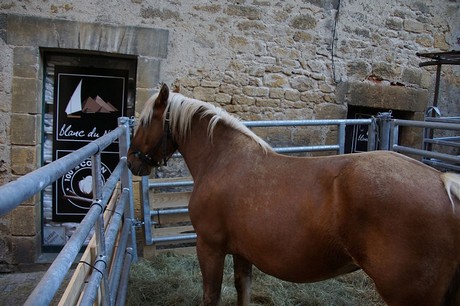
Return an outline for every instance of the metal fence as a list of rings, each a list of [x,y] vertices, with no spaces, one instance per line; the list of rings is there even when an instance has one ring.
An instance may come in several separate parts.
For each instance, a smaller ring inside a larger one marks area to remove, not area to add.
[[[130,118],[119,118],[119,127],[113,131],[78,150],[14,181],[0,187],[0,215],[6,214],[20,204],[60,178],[88,157],[92,158],[92,168],[94,197],[91,207],[75,232],[61,251],[27,301],[25,305],[46,305],[50,303],[79,252],[92,228],[95,227],[97,259],[91,265],[94,271],[90,276],[85,290],[81,296],[80,305],[93,305],[100,287],[101,298],[104,305],[124,304],[130,264],[137,259],[134,225],[134,212],[131,175],[127,167],[127,151],[129,146]],[[327,151],[334,151],[338,154],[345,154],[345,130],[348,125],[368,125],[368,150],[381,149],[422,156],[424,162],[449,169],[460,171],[460,157],[428,150],[406,147],[399,144],[399,127],[415,127],[423,129],[443,129],[460,131],[460,124],[453,122],[415,121],[392,119],[390,113],[382,113],[377,118],[365,119],[308,120],[266,121],[249,121],[243,123],[250,128],[261,127],[338,126],[337,143],[330,145],[322,145],[287,147],[275,147],[275,151],[282,154],[293,153]],[[149,245],[157,243],[180,242],[193,242],[197,235],[190,233],[165,237],[152,237],[152,216],[164,214],[181,214],[189,212],[187,208],[168,209],[157,211],[150,210],[149,190],[171,187],[180,187],[193,186],[193,181],[189,179],[172,182],[149,180],[146,175],[141,181],[141,196],[144,215],[145,235],[145,243]],[[101,152],[115,140],[119,141],[120,161],[108,180],[102,186],[101,169]],[[115,206],[115,213],[109,222],[104,220],[103,213],[109,199],[119,182],[121,189],[121,194]],[[460,147],[458,141],[460,137],[423,140],[428,142],[456,147]],[[121,227],[121,240],[117,242],[120,247],[114,252],[115,239]],[[104,223],[109,223],[105,231]],[[113,269],[108,272],[109,265]]]
[[[383,132],[390,135],[389,142],[389,149],[405,154],[420,156],[423,162],[436,168],[443,170],[447,170],[460,171],[460,156],[433,151],[429,145],[430,144],[436,144],[440,146],[453,147],[460,148],[460,136],[444,137],[433,138],[427,136],[432,133],[426,132],[429,130],[439,130],[460,131],[460,122],[458,119],[438,118],[426,118],[428,121],[417,121],[394,119],[390,120],[390,126]],[[423,134],[423,141],[422,148],[415,148],[399,145],[399,127],[406,127],[419,128],[421,134]]]
[[[130,265],[132,261],[137,260],[137,255],[134,225],[134,211],[132,191],[132,178],[127,166],[127,154],[130,138],[130,119],[124,117],[118,119],[119,127],[76,151],[68,155],[0,187],[0,216],[7,213],[60,178],[87,158],[91,157],[92,163],[93,189],[93,200],[88,212],[75,231],[51,265],[37,286],[26,301],[25,305],[49,305],[63,281],[72,264],[75,260],[92,228],[95,227],[96,247],[96,261],[87,264],[93,268],[84,291],[81,296],[80,305],[92,305],[100,289],[102,304],[107,305],[124,304]],[[112,143],[119,140],[119,151],[120,161],[104,185],[101,176],[101,152]],[[115,205],[115,212],[110,221],[104,219],[103,213],[110,198],[119,183],[121,190],[121,195]],[[116,252],[114,247],[117,235],[121,229],[121,233]],[[107,230],[103,227],[107,222]]]

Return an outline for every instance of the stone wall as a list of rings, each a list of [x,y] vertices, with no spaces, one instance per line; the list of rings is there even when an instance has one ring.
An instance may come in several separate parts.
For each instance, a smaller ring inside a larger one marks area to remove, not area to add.
[[[50,49],[80,50],[127,55],[136,55],[138,63],[137,72],[136,96],[147,97],[151,94],[151,84],[159,82],[159,62],[167,56],[168,31],[137,26],[123,26],[62,20],[55,20],[47,18],[14,14],[1,14],[3,38],[0,42],[5,47],[6,53],[11,52],[11,57],[1,57],[0,62],[5,64],[0,85],[11,84],[11,87],[1,90],[2,98],[0,113],[6,120],[1,122],[3,128],[0,140],[1,164],[0,182],[3,184],[42,166],[42,148],[43,126],[42,117],[43,59],[40,52]],[[42,206],[40,195],[36,195],[5,216],[0,217],[0,272],[14,269],[16,264],[33,264],[40,257],[42,241]],[[159,45],[155,48],[150,47],[149,41],[156,41]],[[132,41],[142,41],[147,43],[131,44]]]
[[[354,86],[371,85],[366,89],[380,93],[391,86],[405,87],[402,91],[402,99],[407,91],[425,91],[425,99],[415,111],[423,110],[427,101],[431,96],[433,69],[419,69],[418,64],[421,60],[414,53],[434,50],[444,51],[459,47],[458,43],[459,25],[455,21],[459,14],[458,4],[447,1],[433,2],[394,1],[390,4],[376,1],[341,1],[337,11],[338,1],[290,1],[286,2],[254,1],[234,1],[234,3],[205,5],[194,4],[170,14],[171,7],[156,7],[151,15],[149,9],[141,10],[141,15],[154,24],[167,24],[171,29],[172,37],[180,37],[172,53],[167,67],[163,66],[163,78],[173,81],[178,79],[187,94],[218,103],[247,119],[268,118],[322,118],[332,113],[333,117],[342,116],[347,105],[350,101],[336,92],[337,84],[346,84],[353,93]],[[193,23],[187,18],[179,18],[187,11],[197,15]],[[447,69],[448,75],[455,74],[453,78],[458,77],[458,70]],[[400,90],[392,89],[391,94],[398,94]],[[362,103],[355,99],[352,103]],[[378,104],[385,107],[385,102]]]
[[[460,49],[460,3],[450,0],[428,0],[424,1],[402,0],[385,1],[373,0],[307,0],[271,1],[267,0],[195,1],[175,0],[161,1],[145,0],[117,1],[29,1],[3,0],[0,4],[0,135],[0,184],[5,183],[41,165],[42,83],[43,64],[39,49],[46,47],[138,55],[137,111],[141,109],[144,102],[156,89],[158,80],[178,86],[185,95],[217,104],[246,120],[346,118],[350,106],[405,111],[410,118],[421,119],[433,96],[435,70],[431,67],[420,68],[416,52],[436,52]],[[0,218],[0,265],[9,266],[13,264],[35,261],[40,251],[40,202],[38,196],[6,216]],[[444,65],[441,85],[440,106],[446,115],[459,115],[459,99],[460,67]],[[310,133],[301,133],[291,128],[284,140],[306,144],[333,141],[334,131],[315,130]],[[27,224],[19,220],[35,220]],[[264,135],[276,142],[273,135]]]

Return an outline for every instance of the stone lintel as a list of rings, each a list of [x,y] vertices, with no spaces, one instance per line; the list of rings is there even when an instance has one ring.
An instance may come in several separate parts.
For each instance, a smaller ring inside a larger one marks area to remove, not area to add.
[[[7,43],[11,45],[20,46],[35,46],[53,48],[82,49],[96,51],[144,56],[151,57],[166,58],[167,52],[169,31],[164,29],[159,29],[135,26],[119,26],[108,24],[80,22],[61,19],[51,19],[39,17],[10,14],[7,17]]]
[[[336,96],[337,94],[337,101],[351,105],[392,110],[398,110],[416,112],[422,112],[426,109],[428,101],[428,91],[424,89],[419,89],[403,86],[394,86],[379,84],[375,84],[364,82],[344,82],[337,85]]]

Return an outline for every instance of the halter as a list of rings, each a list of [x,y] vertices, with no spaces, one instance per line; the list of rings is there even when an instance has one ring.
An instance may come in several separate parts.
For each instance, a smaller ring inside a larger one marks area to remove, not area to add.
[[[162,157],[163,166],[167,166],[167,162],[171,156],[167,156],[167,151],[168,137],[173,141],[173,145],[176,149],[178,144],[174,141],[169,125],[169,112],[168,112],[165,119],[163,135],[153,148],[149,153],[145,154],[140,151],[135,151],[131,152],[134,156],[138,158],[143,162],[153,167],[157,167],[161,166],[161,162],[154,160],[151,155],[154,151],[155,152],[162,147],[163,151],[163,159]]]

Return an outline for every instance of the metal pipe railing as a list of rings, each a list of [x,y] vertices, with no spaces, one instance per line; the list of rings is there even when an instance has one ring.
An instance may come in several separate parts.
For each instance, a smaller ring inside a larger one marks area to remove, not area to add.
[[[327,151],[336,151],[340,153],[338,154],[343,154],[344,148],[343,150],[344,146],[339,145],[321,145],[305,146],[283,147],[281,147],[273,148],[274,151],[281,154],[296,153],[312,152]]]
[[[189,242],[194,241],[197,237],[197,235],[193,233],[189,234],[184,234],[167,236],[157,237],[153,237],[151,241],[152,244],[157,243],[179,242]]]
[[[142,176],[140,184],[141,190],[140,195],[141,193],[141,202],[143,214],[144,230],[144,236],[146,245],[152,245],[152,224],[150,202],[149,198],[149,194],[150,184],[148,176]],[[193,185],[193,180],[192,183]]]
[[[42,167],[0,187],[0,216],[9,212],[15,208],[20,204],[44,189],[58,179],[64,175],[71,169],[77,166],[83,160],[103,150],[114,141],[123,133],[124,129],[121,127],[114,130],[100,138],[77,150],[49,164]]]
[[[101,285],[101,297],[104,304],[112,305],[116,302],[109,286],[109,279],[104,272],[110,265],[118,267],[112,277],[111,284],[116,284],[116,288],[126,292],[127,280],[127,273],[121,273],[123,278],[119,277],[122,264],[117,261],[124,261],[123,267],[129,269],[132,260],[138,257],[134,254],[135,248],[131,242],[136,240],[131,238],[133,234],[133,208],[132,193],[130,188],[131,178],[127,165],[126,155],[129,144],[129,132],[130,120],[126,118],[119,118],[119,127],[78,150],[63,157],[14,181],[0,187],[0,214],[4,214],[10,211],[35,194],[41,191],[71,170],[88,157],[92,157],[93,192],[94,196],[89,210],[77,228],[26,301],[24,305],[49,305],[86,240],[92,228],[96,225],[96,242],[97,258],[91,265],[94,269],[83,295],[82,304],[92,305]],[[106,182],[102,186],[100,159],[100,152],[117,140],[119,141],[120,161]],[[112,217],[105,231],[103,213],[119,181],[121,181],[122,195],[115,207],[115,213]],[[124,222],[121,238],[118,243],[123,250],[117,250],[114,264],[111,262],[118,230]],[[117,301],[123,305],[124,301]]]
[[[338,125],[342,124],[349,125],[366,125],[371,124],[372,119],[318,119],[320,120],[313,119],[315,120],[277,120],[269,121],[271,120],[251,121],[243,121],[242,123],[248,127],[274,127],[297,126],[310,126],[333,125]]]
[[[447,139],[452,139],[455,137],[446,137],[442,138],[426,139],[424,139],[425,144],[426,143],[428,143],[436,145],[447,146],[460,148],[460,139],[450,140],[444,140]]]
[[[110,260],[114,249],[115,242],[122,219],[122,216],[130,191],[124,188],[119,203],[116,208],[106,232],[106,244],[105,246],[106,250],[105,254],[99,254],[94,264],[94,270],[88,281],[87,289],[84,291],[80,305],[84,306],[86,305],[91,306],[98,293],[98,284],[100,284],[103,279],[107,277],[107,273],[104,273],[111,264]],[[108,282],[106,286],[105,305],[111,305],[114,303],[110,299],[110,296]]]
[[[126,159],[130,145],[130,136],[129,129],[126,129],[127,132],[122,134],[119,139],[119,155],[120,159]],[[126,205],[124,213],[125,217],[125,222],[131,221],[132,226],[135,219],[134,206],[134,199],[133,194],[134,193],[130,192],[128,199],[128,205]],[[133,189],[132,174],[128,167],[124,167],[120,181],[123,189],[126,188],[132,192]],[[129,245],[132,250],[131,257],[133,261],[137,261],[137,249],[136,234],[134,230],[131,230],[129,234],[128,240]],[[131,126],[133,122],[133,120],[126,117],[122,117],[118,119],[118,125]]]
[[[116,306],[124,306],[125,304],[126,299],[129,276],[129,275],[131,264],[131,263],[137,256],[134,252],[135,249],[128,247],[126,250],[125,256],[123,262],[123,266],[121,276],[121,282],[119,288],[120,288],[117,293],[117,297],[115,303]]]
[[[460,172],[460,165],[453,164],[448,162],[444,162],[440,160],[428,159],[424,159],[423,161],[424,163],[433,167],[438,168],[447,169],[445,170]]]
[[[155,209],[150,211],[150,213],[151,217],[165,215],[185,214],[189,213],[188,212],[188,208],[187,207],[183,207],[184,208],[161,209]]]
[[[169,182],[162,182],[148,181],[148,187],[149,189],[158,188],[177,187],[182,187],[193,186],[193,180],[189,180],[187,179],[183,181]]]
[[[103,212],[108,201],[109,197],[102,196],[101,200],[92,204],[91,207],[75,231],[51,265],[39,283],[35,288],[24,305],[30,306],[39,305],[48,305],[51,301],[62,283],[67,272],[70,268],[85,241],[86,238],[99,217]],[[109,179],[103,188],[106,192],[111,188],[110,195],[117,184],[110,184],[113,180]]]
[[[410,127],[429,128],[436,129],[440,129],[453,130],[460,131],[460,124],[456,123],[449,123],[430,121],[416,121],[397,119],[393,119],[394,125]]]
[[[302,126],[318,126],[337,125],[339,130],[338,141],[337,145],[320,145],[308,146],[286,147],[273,148],[275,152],[284,154],[289,153],[315,152],[320,151],[336,151],[340,154],[345,154],[345,129],[347,125],[367,125],[372,126],[374,119],[321,119],[319,120],[290,120],[268,121],[269,120],[261,121],[246,121],[241,122],[248,127],[280,127],[295,126],[293,127]]]
[[[443,153],[436,152],[424,150],[408,147],[396,145],[395,144],[392,148],[392,150],[397,152],[409,154],[418,155],[425,157],[438,159],[454,163],[460,164],[460,158],[459,156],[455,156]]]
[[[109,278],[109,285],[111,297],[111,301],[115,301],[116,297],[116,292],[117,292],[121,282],[121,271],[123,266],[123,262],[121,260],[117,260],[113,265]],[[121,237],[118,244],[116,253],[115,258],[122,258],[126,251],[128,237],[130,233],[132,226],[130,220],[126,220],[123,225]]]
[[[422,157],[424,162],[433,166],[439,166],[446,169],[449,169],[458,171],[459,167],[455,164],[460,164],[460,157],[425,149],[420,149],[399,145],[398,142],[399,127],[402,126],[429,129],[438,129],[460,131],[460,124],[452,122],[456,121],[446,122],[440,121],[435,118],[430,118],[430,121],[414,121],[397,119],[393,119],[391,123],[392,134],[390,134],[391,138],[391,150],[402,153],[416,155]],[[454,137],[446,137],[438,139],[424,139],[425,143],[435,144],[455,147],[459,147],[460,143],[449,141],[452,140],[458,140],[460,138],[456,136]]]

